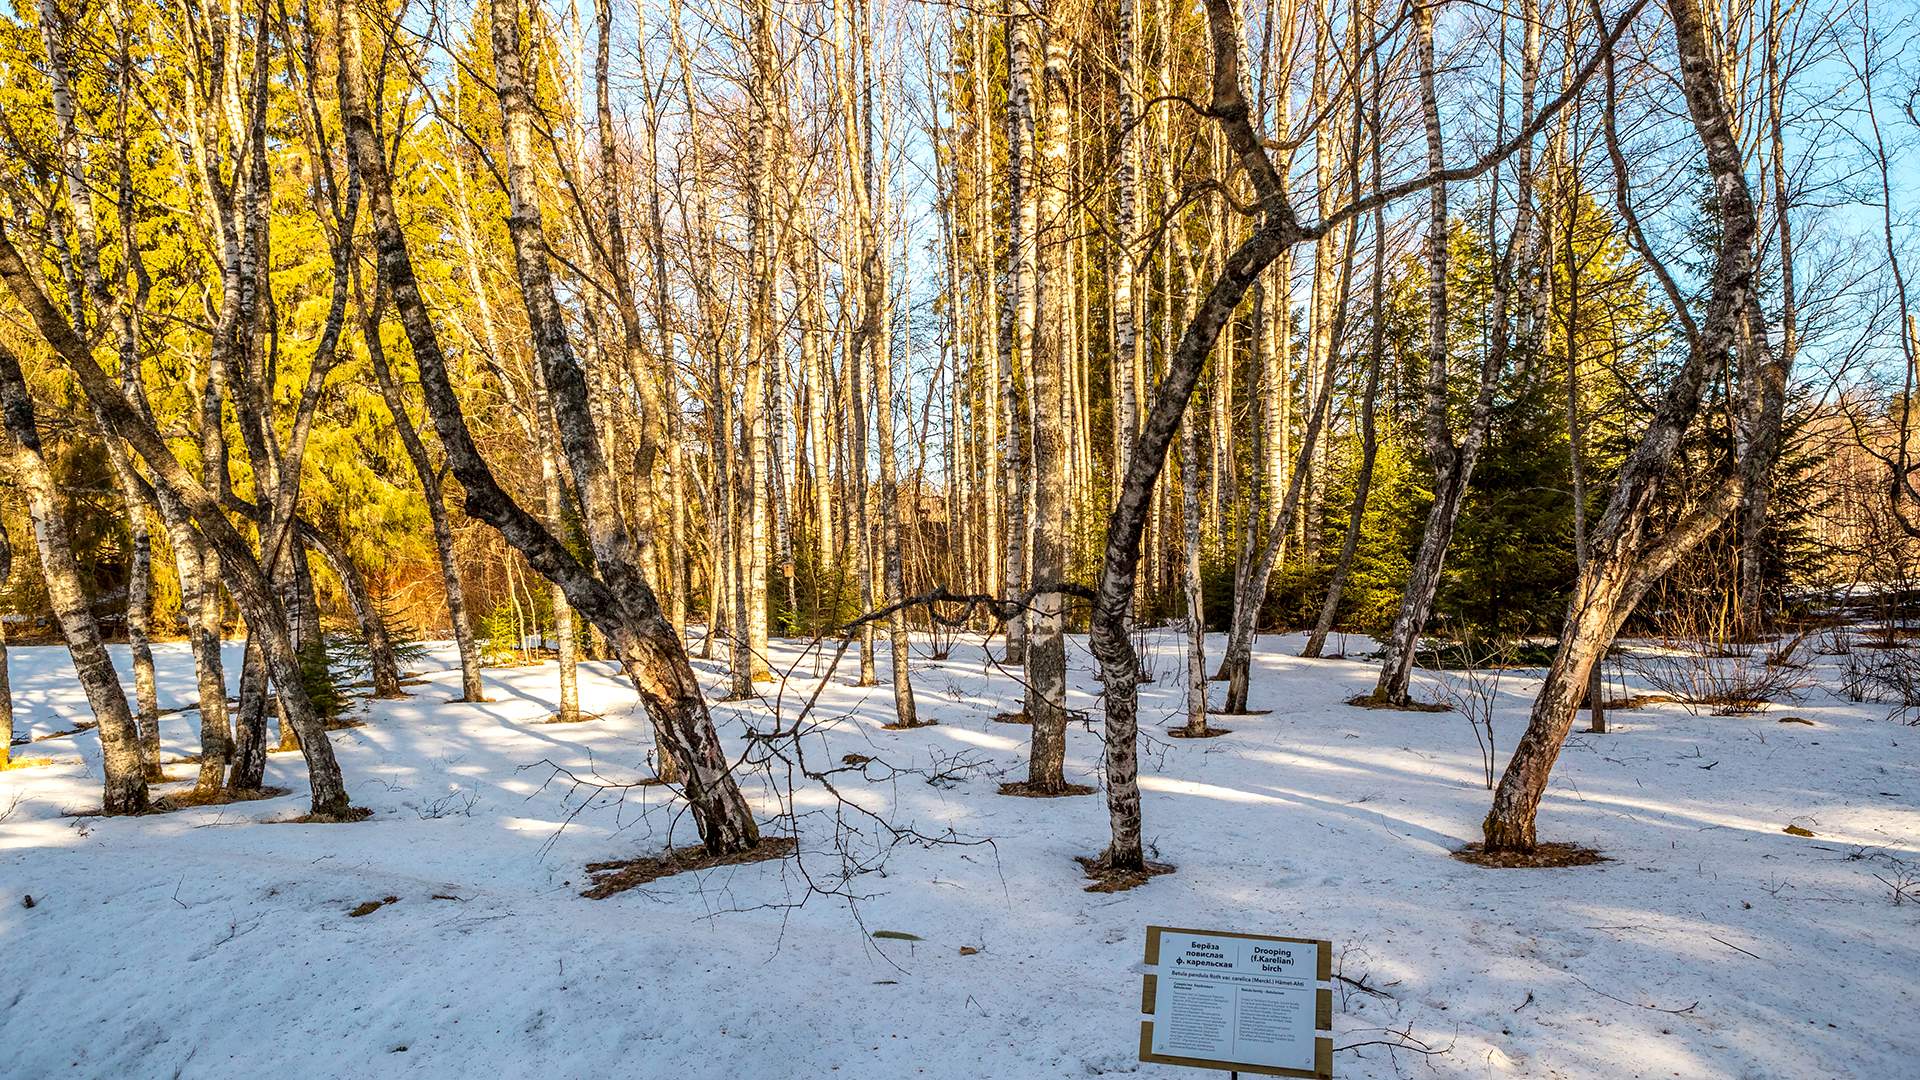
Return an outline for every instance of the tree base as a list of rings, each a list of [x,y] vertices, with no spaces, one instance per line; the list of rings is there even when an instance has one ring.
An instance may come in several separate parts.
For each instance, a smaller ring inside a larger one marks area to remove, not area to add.
[[[593,884],[579,895],[592,899],[603,899],[668,876],[726,865],[738,865],[783,858],[795,851],[796,843],[792,837],[768,837],[742,851],[716,856],[699,849],[671,849],[659,856],[591,863],[585,868],[593,877]]]
[[[1024,712],[1004,712],[995,714],[990,720],[994,723],[1017,725],[1030,725],[1031,721]]]
[[[541,724],[575,724],[601,720],[605,717],[601,714],[586,713],[582,712],[570,718],[557,713],[544,720]]]
[[[1431,713],[1442,713],[1452,711],[1451,705],[1441,702],[1421,702],[1410,699],[1399,701],[1369,693],[1355,696],[1346,700],[1345,704],[1356,707],[1377,710]]]
[[[938,720],[922,719],[917,719],[910,723],[895,722],[882,725],[882,730],[891,731],[907,731],[937,726]]]
[[[1503,869],[1528,868],[1561,868],[1594,865],[1612,861],[1595,849],[1572,843],[1548,842],[1535,844],[1528,850],[1488,849],[1483,843],[1473,843],[1452,853],[1453,858],[1478,866]]]
[[[373,816],[371,808],[350,806],[341,811],[313,812],[295,817],[275,820],[268,823],[291,824],[339,824],[361,822]]]
[[[1183,726],[1166,729],[1166,733],[1168,737],[1179,739],[1208,739],[1231,734],[1232,729],[1209,726],[1196,730]],[[1231,714],[1213,714],[1209,715],[1233,715]]]
[[[1057,786],[1037,786],[1029,781],[1002,783],[997,790],[1001,795],[1026,798],[1053,798],[1081,796],[1094,794],[1096,789],[1090,786],[1068,783]]]
[[[1128,891],[1143,885],[1155,877],[1173,873],[1176,868],[1172,865],[1143,860],[1139,867],[1113,867],[1105,854],[1096,857],[1076,856],[1075,860],[1083,869],[1090,882],[1083,891],[1098,893],[1114,893]]]
[[[1269,715],[1274,711],[1270,709],[1259,709],[1247,708],[1235,711],[1225,708],[1214,710],[1208,710],[1208,715],[1219,716],[1238,716],[1249,717]]]

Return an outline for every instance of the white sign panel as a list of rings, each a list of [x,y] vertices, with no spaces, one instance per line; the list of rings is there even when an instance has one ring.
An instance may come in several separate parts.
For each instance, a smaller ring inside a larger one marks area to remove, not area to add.
[[[1149,973],[1142,1010],[1152,1015],[1142,1041],[1142,1059],[1215,1068],[1232,1068],[1275,1075],[1329,1076],[1330,1044],[1316,1036],[1330,1010],[1330,992],[1324,998],[1319,984],[1330,963],[1327,942],[1221,932],[1151,927],[1147,953]]]

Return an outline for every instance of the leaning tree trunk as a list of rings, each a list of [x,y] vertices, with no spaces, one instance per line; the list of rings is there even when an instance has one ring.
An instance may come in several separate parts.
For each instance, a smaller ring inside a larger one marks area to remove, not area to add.
[[[103,418],[111,436],[124,439],[152,471],[156,486],[166,485],[183,499],[201,529],[218,548],[251,633],[262,637],[273,680],[282,687],[282,702],[302,743],[312,795],[312,813],[316,820],[346,820],[353,813],[338,765],[324,730],[300,682],[300,665],[287,624],[272,586],[246,542],[228,520],[217,498],[181,466],[150,419],[136,411],[114,379],[99,367],[90,348],[44,294],[0,222],[0,278],[32,318],[41,335],[80,384],[90,406]]]
[[[382,297],[377,297],[373,309],[362,305],[363,336],[382,395],[406,453],[421,484],[432,529],[450,626],[460,661],[462,692],[457,701],[475,702],[484,701],[480,652],[474,637],[454,550],[451,524],[443,496],[439,476],[412,421],[387,362],[380,334],[380,312]]]
[[[164,778],[160,760],[159,711],[154,660],[151,646],[153,590],[151,526],[137,473],[119,441],[106,434],[109,457],[127,517],[130,545],[125,617],[127,637],[134,678],[136,718],[142,766],[147,780],[154,783]]]
[[[1667,5],[1675,30],[1681,85],[1713,185],[1719,233],[1706,311],[1696,326],[1688,323],[1689,353],[1658,402],[1652,421],[1621,468],[1575,591],[1558,649],[1483,824],[1485,848],[1495,852],[1532,852],[1536,845],[1536,817],[1554,763],[1587,692],[1590,673],[1644,594],[1686,553],[1714,532],[1742,502],[1750,468],[1770,463],[1779,441],[1781,398],[1775,388],[1785,385],[1787,357],[1770,353],[1755,282],[1755,242],[1759,228],[1712,36],[1697,6],[1682,0]],[[1662,536],[1649,536],[1649,520],[1662,495],[1686,430],[1700,411],[1705,382],[1735,348],[1744,352],[1738,367],[1759,383],[1737,387],[1751,399],[1738,411],[1735,470]],[[1609,55],[1605,125],[1620,203],[1632,234],[1638,235],[1625,190],[1626,165],[1615,135],[1612,99],[1613,65]]]
[[[1515,346],[1509,302],[1516,255],[1523,268],[1522,298],[1542,301],[1533,267],[1534,187],[1531,138],[1518,144],[1514,184],[1518,194],[1511,235],[1503,251],[1495,244],[1489,289],[1490,329],[1466,428],[1457,440],[1451,434],[1446,376],[1447,247],[1450,235],[1445,213],[1444,185],[1436,185],[1429,231],[1430,340],[1426,422],[1428,446],[1434,469],[1434,499],[1390,635],[1372,700],[1384,704],[1410,704],[1410,680],[1419,638],[1431,615],[1449,549],[1478,459],[1490,432],[1495,388],[1515,350],[1529,361],[1536,341],[1523,340]],[[1433,94],[1432,16],[1428,11],[1420,17],[1422,111],[1426,126],[1430,168],[1443,159],[1440,122]],[[1522,129],[1532,130],[1542,42],[1539,18],[1523,16],[1524,42],[1521,75]],[[1523,316],[1521,338],[1531,338],[1539,328]],[[1490,241],[1495,223],[1490,219],[1487,228]]]
[[[1300,656],[1320,658],[1338,613],[1360,539],[1378,454],[1378,444],[1375,412],[1384,359],[1384,267],[1387,256],[1384,209],[1376,209],[1373,216],[1374,248],[1370,290],[1370,325],[1368,369],[1360,407],[1361,459],[1341,550],[1316,624]],[[1373,149],[1374,177],[1381,177],[1379,146],[1376,140]],[[1378,113],[1376,104],[1374,128],[1378,129]]]
[[[1314,298],[1314,343],[1307,358],[1310,365],[1317,359],[1320,367],[1307,370],[1308,382],[1317,382],[1287,489],[1272,518],[1259,557],[1243,579],[1236,582],[1237,589],[1222,668],[1229,684],[1222,713],[1243,714],[1249,711],[1252,640],[1274,568],[1292,538],[1305,495],[1318,504],[1316,459],[1321,453],[1321,435],[1331,408],[1336,363],[1343,350],[1358,234],[1359,215],[1351,215],[1340,243],[1325,242],[1317,245]],[[1352,129],[1348,142],[1348,187],[1357,193],[1359,189],[1360,105],[1356,88]],[[1333,141],[1322,139],[1317,153],[1322,160],[1315,172],[1331,184]],[[1338,269],[1325,265],[1327,255],[1336,249],[1341,253]],[[1323,187],[1320,203],[1323,214],[1332,208],[1332,199]],[[1334,236],[1331,229],[1322,230],[1322,241]],[[1317,529],[1303,532],[1317,543]],[[1309,507],[1308,516],[1318,517],[1318,509]]]
[[[1443,181],[1430,188],[1426,243],[1427,249],[1428,334],[1425,391],[1425,441],[1434,476],[1433,501],[1390,634],[1373,698],[1381,703],[1407,704],[1410,674],[1419,635],[1426,622],[1439,582],[1440,569],[1464,488],[1462,457],[1449,425],[1448,369],[1449,293],[1449,237],[1447,187]],[[1421,110],[1425,128],[1429,174],[1439,170],[1444,162],[1443,135],[1435,88],[1436,66],[1432,9],[1423,5],[1416,9]]]
[[[356,5],[340,5],[334,33],[340,57],[340,107],[353,163],[366,182],[379,267],[419,365],[424,396],[455,475],[466,491],[469,513],[495,528],[542,575],[565,586],[570,603],[602,628],[685,776],[684,789],[704,845],[714,855],[749,850],[759,842],[759,829],[735,782],[682,643],[630,556],[630,546],[608,499],[608,477],[584,400],[585,388],[568,343],[549,274],[527,159],[531,144],[530,107],[521,66],[518,19],[510,6],[497,0],[490,11],[498,92],[507,129],[507,171],[515,256],[536,349],[560,423],[562,442],[580,491],[597,577],[502,489],[472,439],[414,269],[393,196],[382,143],[372,124]]]
[[[374,697],[381,699],[397,699],[406,697],[392,639],[371,589],[343,542],[304,520],[296,519],[297,538],[318,552],[331,570],[345,592],[368,652],[370,675]]]
[[[109,814],[139,813],[148,807],[148,787],[139,744],[140,733],[82,587],[79,570],[52,474],[43,456],[32,403],[17,356],[9,349],[0,345],[0,411],[4,411],[5,449],[12,477],[23,488],[42,568],[49,604],[67,640],[75,672],[98,723],[104,775],[104,811]]]
[[[1230,618],[1229,637],[1221,664],[1229,686],[1221,713],[1236,716],[1249,712],[1251,653],[1257,618],[1274,571],[1293,534],[1315,454],[1331,406],[1334,364],[1340,349],[1330,346],[1325,352],[1317,393],[1300,440],[1286,490],[1269,522],[1264,543],[1244,582],[1245,596],[1237,598]],[[1336,339],[1343,335],[1354,236],[1349,228],[1333,335]]]
[[[0,737],[0,771],[9,765],[14,728],[14,716],[9,673],[4,619],[0,621],[0,728],[4,728],[4,735]],[[4,524],[0,522],[0,589],[5,589],[10,578],[12,566],[12,548]]]

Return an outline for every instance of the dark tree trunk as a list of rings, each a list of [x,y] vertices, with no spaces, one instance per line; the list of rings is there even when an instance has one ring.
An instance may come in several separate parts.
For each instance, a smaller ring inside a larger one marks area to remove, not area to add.
[[[318,551],[345,591],[369,654],[370,675],[375,698],[394,699],[406,697],[392,640],[376,601],[362,574],[342,542],[306,521],[296,519],[298,538]]]
[[[458,701],[475,702],[484,701],[480,653],[473,632],[453,547],[452,529],[441,487],[439,474],[432,464],[424,444],[409,415],[397,383],[388,364],[380,334],[381,295],[370,310],[363,303],[362,329],[376,379],[405,451],[420,482],[432,529],[449,621],[460,662],[462,691]]]
[[[1361,457],[1345,535],[1340,552],[1318,619],[1301,655],[1310,658],[1320,657],[1338,614],[1361,534],[1378,452],[1375,410],[1384,358],[1384,265],[1386,256],[1384,211],[1375,211],[1373,223],[1375,239],[1371,284],[1371,322],[1368,368],[1360,408],[1361,438]],[[1376,172],[1378,176],[1378,147],[1375,143]]]
[[[254,791],[262,787],[267,753],[267,713],[270,703],[267,666],[256,630],[249,624],[247,637],[243,651],[238,700],[239,712],[235,722],[233,746],[227,785],[233,791]]]

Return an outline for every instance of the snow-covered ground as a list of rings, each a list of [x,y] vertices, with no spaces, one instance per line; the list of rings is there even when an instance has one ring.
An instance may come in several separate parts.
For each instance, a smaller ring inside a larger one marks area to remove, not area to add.
[[[274,800],[121,820],[65,815],[99,805],[97,738],[89,731],[15,748],[56,764],[0,772],[0,1068],[5,1077],[851,1077],[971,1080],[1194,1073],[1136,1061],[1143,928],[1157,924],[1330,938],[1338,971],[1384,996],[1339,984],[1335,1068],[1341,1077],[1920,1077],[1920,903],[1895,904],[1889,883],[1920,875],[1920,733],[1821,691],[1756,718],[1694,717],[1669,704],[1614,715],[1614,733],[1570,740],[1541,816],[1541,837],[1589,843],[1614,861],[1575,870],[1484,870],[1447,857],[1476,834],[1488,800],[1473,732],[1459,715],[1373,712],[1341,704],[1373,681],[1366,663],[1297,658],[1298,638],[1261,640],[1252,699],[1272,714],[1221,720],[1233,734],[1197,742],[1162,736],[1178,709],[1180,649],[1171,635],[1151,642],[1158,682],[1143,689],[1145,835],[1177,872],[1126,894],[1088,894],[1072,857],[1101,848],[1107,819],[1099,796],[1046,801],[1001,797],[996,784],[1024,770],[1025,729],[991,721],[1018,698],[1015,679],[985,665],[977,642],[915,672],[920,707],[939,727],[888,733],[889,689],[852,687],[852,654],[812,714],[805,762],[818,770],[857,752],[877,762],[831,778],[841,795],[900,827],[962,843],[892,845],[876,870],[843,881],[856,900],[808,892],[842,883],[839,845],[878,861],[872,823],[804,780],[795,795],[803,857],[672,877],[603,901],[582,899],[586,862],[651,853],[695,838],[683,808],[654,787],[602,793],[554,779],[554,768],[616,782],[647,775],[647,720],[607,664],[583,669],[583,701],[600,722],[545,726],[556,687],[553,665],[487,671],[488,704],[448,704],[459,683],[442,649],[408,701],[371,703],[362,726],[333,735],[353,799],[374,817],[353,825],[262,824],[305,811],[300,757],[275,754],[268,780],[296,793]],[[22,733],[66,730],[88,714],[61,649],[15,648],[11,658]],[[1520,730],[1534,681],[1509,672],[1495,733],[1503,754]],[[780,708],[789,722],[816,683],[797,643],[777,644],[777,666],[797,665]],[[772,727],[771,706],[715,704],[715,719],[737,753],[747,726]],[[194,697],[186,650],[158,648],[165,704]],[[1073,725],[1069,778],[1097,785],[1098,729]],[[788,772],[746,781],[764,816],[781,813]],[[1074,708],[1095,707],[1090,658],[1074,642]],[[193,751],[194,712],[165,718],[168,756]],[[725,680],[718,663],[699,662],[715,699]],[[389,895],[399,899],[361,918],[348,910]],[[1388,1049],[1412,1038],[1438,1053]]]

